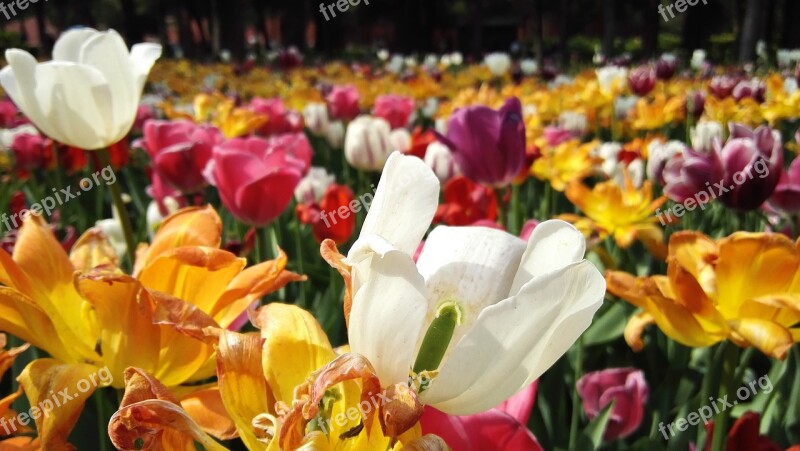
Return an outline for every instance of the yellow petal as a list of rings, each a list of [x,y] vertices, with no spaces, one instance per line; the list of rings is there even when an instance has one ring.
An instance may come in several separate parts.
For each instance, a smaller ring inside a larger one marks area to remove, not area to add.
[[[274,413],[275,400],[265,380],[261,362],[263,339],[253,334],[246,335],[224,330],[218,328],[219,340],[217,362],[220,395],[226,409],[234,423],[242,440],[249,449],[262,449],[266,447],[257,437],[252,422],[256,416],[266,413]],[[280,365],[284,367],[292,367],[293,360],[285,360]]]
[[[30,343],[38,348],[46,350],[52,356],[63,361],[77,361],[80,357],[73,349],[65,347],[55,328],[47,314],[29,298],[16,290],[5,287],[0,287],[0,329],[8,332]]]
[[[139,369],[131,368],[126,371],[125,378],[126,390],[120,408],[112,417],[108,427],[109,436],[116,447],[122,450],[147,449],[159,449],[192,451],[196,449],[195,441],[199,443],[206,449],[212,451],[221,451],[226,449],[206,434],[202,430],[181,407],[176,398],[154,377]]]
[[[70,259],[75,269],[84,272],[100,267],[104,267],[109,270],[113,270],[118,267],[119,263],[117,255],[104,233],[98,228],[91,228],[83,234],[73,246],[70,255]]]
[[[98,387],[108,386],[111,382],[104,372],[109,371],[92,365],[84,364],[65,365],[53,359],[46,358],[33,361],[23,371],[17,380],[24,389],[31,406],[31,417],[35,420],[39,436],[44,449],[62,449],[69,446],[67,440],[84,407],[85,402]],[[38,415],[32,407],[37,407]],[[44,412],[51,413],[43,416]]]
[[[194,392],[181,398],[180,403],[183,408],[194,421],[207,433],[221,440],[231,440],[238,437],[235,424],[225,409],[221,396],[219,388],[217,386]]]
[[[276,399],[288,403],[293,399],[294,389],[308,378],[313,373],[334,359],[335,355],[328,339],[318,322],[309,312],[292,305],[273,303],[261,308],[255,320],[255,325],[260,328],[262,337],[265,341],[263,349],[263,372]],[[285,362],[292,362],[288,366]]]
[[[211,206],[205,207],[192,207],[180,210],[166,219],[162,224],[148,249],[138,256],[135,267],[134,275],[163,253],[169,250],[185,246],[195,246],[219,248],[221,241],[222,222],[215,210]]]
[[[740,320],[730,321],[730,327],[747,342],[760,350],[769,356],[783,360],[786,358],[789,348],[793,345],[794,340],[791,332],[785,328],[771,321],[756,319],[742,319]]]

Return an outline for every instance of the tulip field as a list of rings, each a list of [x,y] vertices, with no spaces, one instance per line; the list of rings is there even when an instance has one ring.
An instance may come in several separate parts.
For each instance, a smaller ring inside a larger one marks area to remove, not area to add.
[[[384,51],[350,60],[311,60],[289,50],[265,64],[203,63],[165,57],[159,43],[128,43],[115,31],[74,28],[60,34],[50,59],[38,59],[23,49],[6,50],[0,82],[0,451],[21,450],[514,450],[800,450],[800,135],[800,65],[784,50],[779,65],[714,66],[700,49],[684,61],[669,53],[649,61],[590,64],[562,70],[496,52],[471,60],[456,52],[417,59]]]

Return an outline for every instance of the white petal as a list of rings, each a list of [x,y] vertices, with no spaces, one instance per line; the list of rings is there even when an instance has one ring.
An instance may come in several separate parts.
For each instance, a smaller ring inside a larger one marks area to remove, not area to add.
[[[508,298],[510,287],[525,249],[525,243],[517,237],[503,231],[484,227],[448,227],[442,226],[436,228],[429,236],[418,260],[418,270],[425,279],[429,295],[429,323],[441,303],[447,301],[456,301],[463,309],[466,322],[457,330],[466,330],[477,318],[480,313],[487,307]],[[458,337],[454,337],[453,344],[457,341]]]
[[[583,259],[585,254],[586,244],[584,237],[575,227],[568,223],[560,220],[548,220],[537,226],[529,239],[527,249],[523,257],[520,267],[510,291],[512,295],[516,294],[522,286],[529,282],[533,277],[556,271]]]
[[[110,115],[102,118],[104,122],[108,140],[114,142],[125,136],[132,126],[135,119],[141,92],[138,87],[129,56],[128,50],[122,37],[114,30],[96,34],[83,44],[80,54],[80,63],[93,67],[103,74],[113,94]]]
[[[349,339],[351,351],[366,356],[373,365],[383,385],[407,382],[410,370],[417,352],[416,345],[427,310],[424,281],[418,273],[411,257],[403,252],[390,251],[382,257],[376,254],[368,260],[370,264],[361,290],[355,294],[349,322]]]
[[[65,32],[61,34],[54,45],[52,54],[55,61],[79,62],[80,58],[81,46],[94,36],[100,33],[96,30],[91,28],[76,28]]]
[[[133,65],[133,71],[138,84],[138,89],[140,92],[143,88],[150,71],[156,60],[160,58],[162,51],[161,45],[152,43],[140,43],[135,45],[131,48],[130,59]]]
[[[601,305],[605,291],[605,279],[590,262],[582,261],[559,271],[537,277],[522,289],[518,295],[486,309],[480,316],[474,328],[466,334],[440,368],[440,373],[429,389],[421,394],[423,402],[452,415],[467,415],[487,410],[507,399],[538,377],[566,352],[591,323],[593,316]]]
[[[369,212],[363,225],[360,236],[379,235],[388,241],[399,250],[412,256],[432,222],[438,204],[439,196],[439,181],[421,159],[411,156],[404,156],[399,153],[393,153],[389,158],[385,167]]]
[[[106,123],[107,118],[111,115],[112,94],[102,74],[92,67],[72,63],[51,61],[36,66],[34,100],[26,100],[29,106],[35,101],[42,112],[46,123],[42,124],[34,122],[37,126],[54,139],[73,146],[91,150],[102,148],[114,143],[110,138]]]

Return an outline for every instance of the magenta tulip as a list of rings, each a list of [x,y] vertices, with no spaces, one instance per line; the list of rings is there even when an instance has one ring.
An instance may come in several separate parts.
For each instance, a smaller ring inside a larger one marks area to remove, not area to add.
[[[677,58],[673,55],[665,54],[660,57],[656,63],[656,75],[658,79],[663,80],[669,80],[674,77],[678,67],[679,62]]]
[[[536,382],[524,390],[490,411],[468,416],[454,416],[443,413],[431,407],[426,407],[420,422],[423,434],[434,434],[444,439],[451,449],[462,451],[537,451],[542,450],[535,437],[526,427],[536,395]]]
[[[49,138],[37,134],[25,133],[15,135],[10,147],[15,161],[15,165],[18,170],[29,171],[44,168],[52,158],[52,142]]]
[[[773,193],[768,202],[771,207],[784,212],[794,214],[800,212],[800,158],[795,158],[787,171],[782,169],[779,181]],[[800,130],[797,131],[796,140],[800,144]]]
[[[466,177],[476,182],[491,186],[507,186],[521,170],[525,163],[526,137],[521,105],[518,98],[514,97],[507,100],[502,108],[496,111],[484,106],[474,106],[456,110],[449,120],[447,137],[440,136],[440,140],[449,147],[458,166]]]
[[[249,225],[260,227],[268,224],[277,218],[286,208],[292,200],[295,189],[307,168],[304,161],[294,156],[288,147],[257,137],[233,139],[215,147],[213,151],[213,161],[210,173],[212,181],[218,189],[223,205],[239,220]]]
[[[349,85],[347,86],[334,86],[326,97],[326,100],[330,115],[333,119],[350,121],[357,117],[360,113],[360,95],[355,87]]]
[[[211,159],[213,147],[223,139],[221,133],[213,127],[198,125],[188,121],[171,121],[149,120],[144,123],[144,146],[152,161],[154,169],[162,178],[167,183],[184,193],[193,193],[202,189],[207,184],[204,175],[204,170]]]
[[[654,88],[657,80],[655,70],[649,66],[642,66],[631,71],[628,78],[628,82],[632,92],[639,96],[645,96],[651,92]]]
[[[765,98],[766,88],[765,84],[758,79],[754,79],[749,81],[745,80],[738,83],[731,93],[737,102],[749,97],[759,103],[764,102]]]
[[[604,370],[586,374],[577,381],[577,390],[583,401],[583,408],[590,420],[594,419],[605,407],[614,402],[613,408],[604,435],[605,441],[612,441],[628,436],[638,429],[642,422],[644,415],[644,407],[649,393],[649,389],[646,381],[643,372],[634,368],[621,368]]]
[[[267,117],[268,121],[259,129],[259,133],[265,136],[269,136],[302,131],[302,121],[300,115],[296,112],[286,108],[282,100],[277,98],[266,99],[257,97],[252,100],[250,105],[252,110]]]
[[[408,97],[393,95],[383,95],[376,98],[373,110],[374,116],[385,119],[390,125],[392,129],[404,127],[408,125],[410,118],[414,111],[415,105],[414,100]]]
[[[719,99],[724,99],[731,96],[735,87],[739,84],[739,79],[728,76],[715,76],[710,82],[708,88],[710,93]]]

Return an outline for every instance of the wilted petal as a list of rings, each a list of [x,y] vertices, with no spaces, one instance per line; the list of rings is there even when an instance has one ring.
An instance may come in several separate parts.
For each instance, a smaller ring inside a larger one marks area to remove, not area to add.
[[[73,246],[70,255],[70,260],[75,269],[82,272],[86,272],[99,267],[105,267],[111,269],[118,268],[119,263],[119,259],[108,239],[100,228],[95,227],[90,229],[83,234]]]
[[[181,405],[188,414],[204,431],[221,440],[231,440],[238,437],[235,425],[225,408],[224,404],[222,400],[219,387],[212,387],[207,389],[201,390],[180,398]]]

